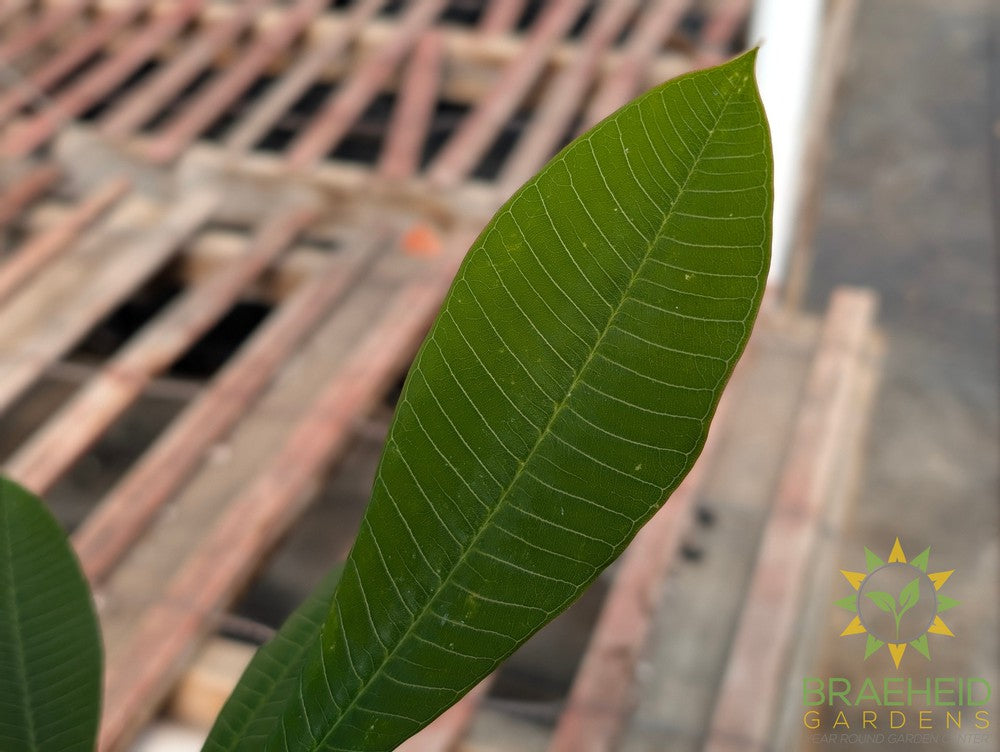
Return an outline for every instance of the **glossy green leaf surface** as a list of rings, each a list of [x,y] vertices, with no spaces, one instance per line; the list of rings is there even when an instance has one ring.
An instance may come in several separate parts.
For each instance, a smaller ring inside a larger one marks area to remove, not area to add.
[[[311,651],[318,651],[321,628],[330,609],[332,598],[343,569],[339,567],[330,573],[304,603],[289,617],[275,636],[255,654],[219,715],[203,747],[203,752],[258,752],[279,720],[287,698],[295,694],[303,664]]]
[[[0,749],[4,752],[91,752],[94,748],[100,711],[102,658],[101,640],[90,591],[63,530],[40,501],[10,481],[0,478]]]
[[[571,602],[617,557],[690,469],[703,445],[715,406],[749,335],[761,299],[769,260],[772,171],[768,131],[753,76],[754,52],[723,66],[683,76],[639,97],[568,146],[504,205],[472,246],[408,377],[375,481],[373,495],[322,633],[322,652],[306,664],[300,685],[267,743],[267,750],[392,750],[454,702]]]

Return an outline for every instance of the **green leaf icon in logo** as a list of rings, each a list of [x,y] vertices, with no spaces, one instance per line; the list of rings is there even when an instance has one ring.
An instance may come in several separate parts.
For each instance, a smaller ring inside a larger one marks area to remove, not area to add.
[[[878,591],[875,591],[864,594],[879,608],[886,613],[891,613],[895,614],[896,610],[896,602],[892,595],[886,592]]]
[[[899,613],[900,617],[918,603],[920,592],[919,582],[920,578],[919,575],[902,588],[899,598],[899,603],[900,609]]]
[[[898,601],[889,593],[881,591],[875,591],[865,594],[878,608],[884,612],[893,614],[897,641],[899,637],[900,624],[902,616],[919,602],[919,583],[920,577],[918,576],[904,586],[900,593]]]

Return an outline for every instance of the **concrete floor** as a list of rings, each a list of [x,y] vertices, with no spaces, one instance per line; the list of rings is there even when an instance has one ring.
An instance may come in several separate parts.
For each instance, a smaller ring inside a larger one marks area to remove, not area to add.
[[[896,535],[910,557],[931,546],[931,570],[956,570],[941,592],[961,601],[945,619],[955,637],[930,636],[932,662],[907,654],[897,672],[883,652],[862,664],[864,638],[839,636],[848,612],[830,609],[819,675],[832,676],[983,677],[993,686],[991,738],[973,743],[951,738],[899,746],[921,749],[998,749],[1000,677],[997,648],[1000,551],[998,544],[998,337],[996,227],[998,208],[995,190],[1000,180],[1000,4],[990,0],[862,0],[848,67],[833,122],[807,305],[817,311],[825,306],[831,289],[838,284],[864,285],[880,292],[881,320],[887,346],[883,379],[872,419],[867,457],[852,516],[837,552],[837,567],[863,570],[865,545],[886,558]],[[881,749],[884,744],[853,745],[823,744],[822,749]],[[832,586],[836,598],[851,594],[842,578]],[[933,734],[943,733],[942,713],[936,711]],[[916,731],[915,716],[907,730]]]

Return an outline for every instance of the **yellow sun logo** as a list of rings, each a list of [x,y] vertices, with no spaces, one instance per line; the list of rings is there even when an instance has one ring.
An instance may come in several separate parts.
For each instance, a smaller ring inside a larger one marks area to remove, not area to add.
[[[928,634],[955,636],[941,618],[941,613],[959,604],[955,599],[940,595],[939,591],[955,570],[927,573],[930,547],[908,561],[897,537],[886,562],[866,547],[866,572],[840,570],[856,593],[836,601],[836,605],[856,614],[840,636],[867,634],[865,660],[886,644],[897,670],[908,645],[929,660]]]

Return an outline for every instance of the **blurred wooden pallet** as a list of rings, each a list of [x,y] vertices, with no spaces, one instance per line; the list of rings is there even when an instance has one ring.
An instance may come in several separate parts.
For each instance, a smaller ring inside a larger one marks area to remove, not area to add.
[[[301,516],[330,465],[364,441],[367,419],[400,378],[470,240],[499,204],[565,141],[651,84],[739,52],[750,0],[439,0],[326,2],[319,0],[39,0],[0,7],[0,457],[3,471],[76,511],[65,519],[96,594],[108,650],[107,695],[100,750],[123,749],[181,681],[172,707],[188,718],[215,652],[195,662],[196,648],[214,633],[267,554]],[[604,749],[637,733],[629,724],[641,648],[657,627],[649,600],[689,534],[705,470],[700,468],[622,563],[563,714],[551,717],[539,735],[554,750]],[[516,714],[498,714],[484,685],[407,749],[484,748],[492,721],[516,732]],[[192,376],[182,363],[221,332],[232,341],[207,374]],[[247,305],[258,312],[252,324],[225,335]],[[249,650],[222,643],[230,668]],[[593,712],[597,689],[604,711]]]

